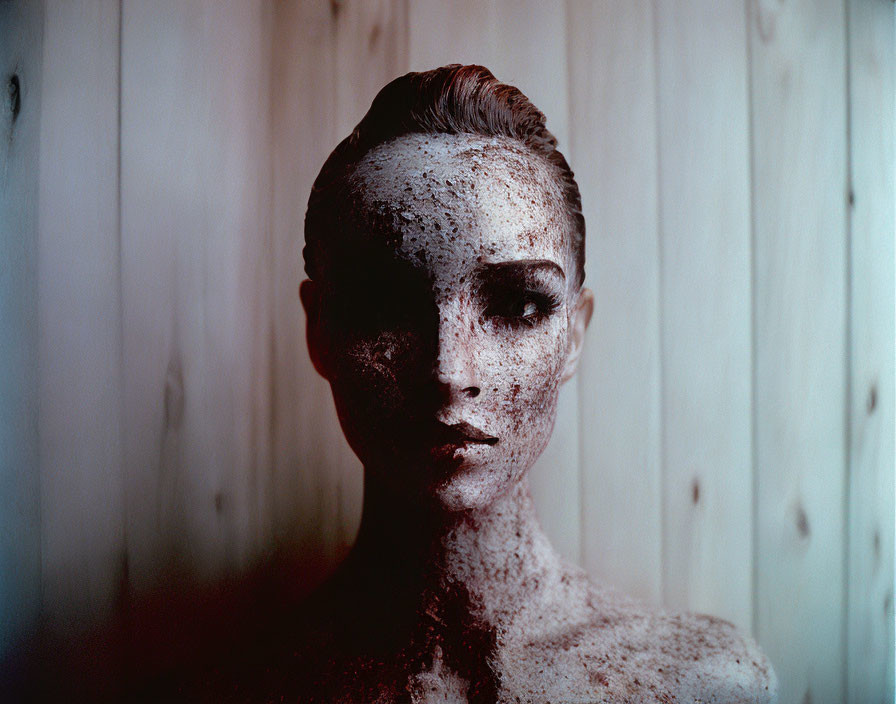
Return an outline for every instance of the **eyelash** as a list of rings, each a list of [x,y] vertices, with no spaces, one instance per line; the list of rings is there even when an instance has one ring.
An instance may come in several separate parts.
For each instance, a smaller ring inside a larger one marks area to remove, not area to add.
[[[496,321],[503,325],[514,327],[524,326],[533,327],[553,313],[560,305],[559,298],[552,294],[539,291],[528,290],[521,292],[507,292],[496,295],[486,308],[484,313],[485,317]],[[523,314],[529,304],[534,304],[535,308],[534,312],[528,315]]]

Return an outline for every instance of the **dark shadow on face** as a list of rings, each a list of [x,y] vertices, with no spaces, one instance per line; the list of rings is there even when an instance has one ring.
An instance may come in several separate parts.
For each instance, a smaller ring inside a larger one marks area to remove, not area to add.
[[[319,291],[319,310],[308,313],[320,322],[315,338],[347,440],[365,465],[368,480],[380,480],[405,496],[463,508],[491,501],[525,473],[548,441],[556,410],[556,399],[568,347],[570,302],[568,223],[551,169],[517,149],[496,150],[494,141],[466,135],[417,135],[381,147],[357,168],[352,202],[345,205],[351,230],[339,233],[326,275],[313,284]]]

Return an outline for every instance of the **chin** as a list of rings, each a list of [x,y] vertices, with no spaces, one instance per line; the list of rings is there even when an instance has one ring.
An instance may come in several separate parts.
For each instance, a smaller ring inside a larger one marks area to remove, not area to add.
[[[449,512],[473,511],[485,509],[506,493],[510,489],[511,482],[500,482],[480,477],[474,477],[472,472],[449,478],[439,483],[433,488],[430,499],[435,501],[442,510]]]
[[[427,498],[432,501],[442,510],[449,512],[473,511],[485,509],[503,496],[522,479],[526,472],[519,467],[503,466],[499,463],[479,463],[467,461],[459,463],[431,485],[427,491]]]

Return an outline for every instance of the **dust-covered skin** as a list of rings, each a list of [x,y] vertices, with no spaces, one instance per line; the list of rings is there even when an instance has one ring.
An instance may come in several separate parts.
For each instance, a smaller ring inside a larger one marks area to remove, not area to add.
[[[559,385],[569,341],[570,314],[576,303],[567,222],[549,165],[537,161],[509,140],[413,135],[372,151],[356,170],[351,182],[356,196],[346,217],[346,244],[328,282],[321,282],[330,323],[328,375],[347,439],[366,467],[366,481],[386,482],[394,491],[456,510],[486,506],[524,474],[544,448],[552,429]],[[443,430],[464,422],[487,441],[457,444]]]
[[[324,278],[303,284],[302,297],[309,316],[309,345],[316,367],[330,382],[345,435],[365,466],[364,510],[358,540],[348,560],[308,605],[299,625],[286,619],[272,642],[285,643],[260,664],[256,685],[229,690],[233,698],[338,702],[769,702],[776,692],[774,673],[754,643],[723,621],[705,616],[658,613],[589,581],[581,570],[562,561],[539,530],[525,475],[547,443],[554,423],[559,385],[573,374],[592,306],[591,292],[578,287],[568,221],[552,167],[511,140],[465,135],[408,135],[371,151],[352,174],[339,242],[333,242]]]

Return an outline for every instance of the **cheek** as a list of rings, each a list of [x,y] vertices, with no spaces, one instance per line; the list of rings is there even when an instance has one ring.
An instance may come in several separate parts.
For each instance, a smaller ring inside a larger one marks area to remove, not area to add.
[[[526,331],[516,338],[497,346],[491,363],[486,367],[491,370],[489,379],[496,408],[507,420],[514,434],[525,436],[541,433],[552,425],[566,347],[567,327],[565,319],[558,315],[537,328]]]
[[[420,336],[405,332],[383,332],[374,336],[341,340],[340,351],[333,379],[334,389],[344,403],[353,404],[358,410],[384,412],[396,411],[408,407],[408,390],[414,386],[408,381],[419,377],[423,366],[420,351],[422,344]]]

